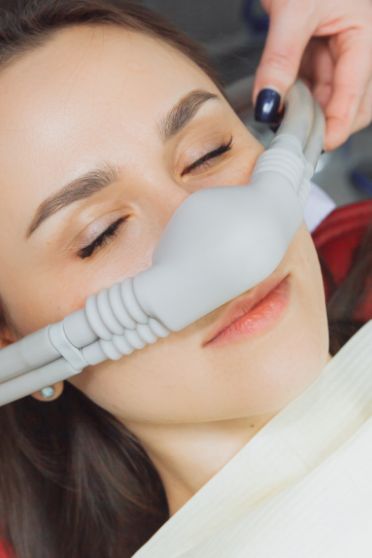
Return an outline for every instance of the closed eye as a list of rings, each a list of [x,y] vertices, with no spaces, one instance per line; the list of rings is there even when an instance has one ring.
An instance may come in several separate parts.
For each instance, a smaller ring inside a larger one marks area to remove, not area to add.
[[[194,169],[205,166],[209,166],[207,162],[211,159],[215,158],[230,150],[232,146],[233,137],[226,143],[221,145],[213,151],[209,152],[193,163],[187,167],[182,171],[181,176],[190,172]]]
[[[89,258],[95,252],[100,248],[109,243],[112,238],[116,236],[120,226],[126,221],[127,217],[121,217],[114,222],[104,231],[91,243],[78,251],[78,256],[82,259]]]
[[[121,226],[127,219],[127,217],[121,217],[114,222],[91,243],[78,251],[79,258],[84,259],[89,258],[97,251],[104,246],[110,243],[110,242],[117,234]],[[212,159],[217,157],[230,150],[232,146],[232,142],[233,138],[231,137],[227,143],[221,145],[213,151],[207,153],[187,167],[182,171],[181,176],[188,173],[197,168],[208,166],[208,162]]]

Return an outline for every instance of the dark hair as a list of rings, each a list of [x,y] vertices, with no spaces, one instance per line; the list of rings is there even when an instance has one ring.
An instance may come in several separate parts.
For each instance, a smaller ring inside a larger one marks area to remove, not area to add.
[[[0,408],[0,537],[9,542],[17,558],[126,558],[132,556],[161,526],[169,517],[168,505],[163,485],[156,469],[137,438],[119,421],[72,386],[66,381],[63,395],[51,404],[40,404],[30,396]],[[222,86],[200,48],[154,13],[137,4],[128,1],[100,0],[33,0],[18,2],[17,7],[1,15],[0,30],[0,64],[7,64],[23,53],[44,43],[57,29],[76,24],[114,24],[153,36],[165,41],[189,57],[205,71],[222,92]],[[338,308],[346,294],[352,306],[352,288],[347,284],[338,291]],[[367,255],[367,244],[360,256],[360,265],[353,271],[358,278],[364,272],[363,257]],[[0,329],[7,326],[9,318],[5,306],[2,313],[0,304]],[[355,328],[342,333],[342,344],[354,333]],[[341,346],[335,331],[332,354]],[[334,298],[330,308],[335,307]]]

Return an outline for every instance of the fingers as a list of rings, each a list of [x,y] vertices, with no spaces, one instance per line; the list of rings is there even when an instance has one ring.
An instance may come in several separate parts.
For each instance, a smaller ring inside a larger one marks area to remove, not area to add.
[[[326,150],[334,149],[343,143],[353,132],[362,128],[371,122],[372,96],[370,81],[372,77],[372,36],[369,23],[371,12],[371,6],[364,3],[354,7],[350,1],[350,12],[340,11],[340,17],[335,13],[322,12],[322,2],[301,2],[297,0],[260,0],[270,13],[270,26],[264,49],[257,72],[252,96],[256,106],[256,120],[270,122],[274,120],[282,99],[294,82],[300,68],[311,87],[314,95],[324,110],[326,119],[326,132],[324,146]],[[323,38],[314,48],[305,48],[313,35]]]
[[[371,62],[371,40],[366,34],[356,30],[352,30],[336,38],[337,51],[338,56],[335,68],[332,89],[332,94],[325,110],[326,126],[325,149],[330,150],[336,148],[346,140],[352,131],[359,109],[372,73]],[[368,110],[367,106],[364,111]]]
[[[334,62],[330,53],[327,39],[312,38],[305,50],[300,67],[300,77],[308,86],[316,99],[324,110],[329,101],[332,90],[332,84],[334,69]]]
[[[334,63],[327,44],[323,41],[319,41],[313,54],[312,60],[313,70],[313,78],[311,86],[312,93],[324,111],[328,104],[332,94],[332,87],[334,72]]]
[[[253,102],[255,102],[259,92],[263,89],[270,88],[279,93],[282,99],[296,79],[303,53],[315,27],[310,25],[314,17],[306,17],[303,12],[310,3],[299,4],[298,2],[272,2],[270,16],[270,26],[263,53],[256,74],[253,92]]]
[[[367,89],[362,100],[358,109],[356,117],[352,127],[351,133],[358,131],[372,123],[372,79],[368,83]]]

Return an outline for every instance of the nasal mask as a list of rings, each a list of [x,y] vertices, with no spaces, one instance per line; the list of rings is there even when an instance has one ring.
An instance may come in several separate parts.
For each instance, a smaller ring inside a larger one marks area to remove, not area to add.
[[[296,232],[302,223],[304,208],[310,189],[310,180],[322,150],[324,130],[324,119],[321,109],[303,83],[298,80],[287,95],[283,120],[274,138],[268,147],[257,160],[249,184],[236,186],[220,186],[202,189],[189,195],[175,211],[166,226],[153,254],[152,266],[132,277],[128,277],[88,297],[84,307],[12,344],[0,351],[0,405],[6,404],[80,373],[85,367],[98,364],[108,359],[117,360],[184,328],[267,278],[281,262]]]

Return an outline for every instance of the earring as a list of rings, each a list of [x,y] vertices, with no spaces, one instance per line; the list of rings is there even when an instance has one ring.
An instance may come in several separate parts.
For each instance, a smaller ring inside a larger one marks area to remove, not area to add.
[[[45,399],[48,399],[54,396],[55,394],[55,388],[52,386],[48,386],[46,387],[45,387],[41,390],[40,391],[41,396]]]
[[[53,384],[45,387],[30,395],[39,401],[46,402],[50,402],[55,400],[60,397],[64,389],[64,381],[60,381]]]

